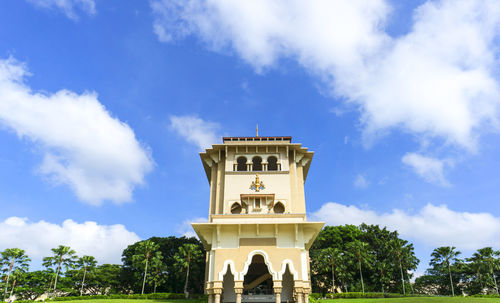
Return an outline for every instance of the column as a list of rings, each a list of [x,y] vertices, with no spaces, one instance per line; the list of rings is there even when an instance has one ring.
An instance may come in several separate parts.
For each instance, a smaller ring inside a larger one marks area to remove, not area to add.
[[[220,293],[215,293],[215,302],[213,303],[220,303],[220,299],[221,297]]]
[[[234,291],[235,289],[236,297],[236,303],[240,303],[242,302],[242,298],[243,288],[235,288]]]
[[[301,292],[297,292],[297,303],[303,303],[303,294]]]
[[[214,303],[214,295],[212,294],[208,294],[208,303]]]
[[[275,303],[281,303],[281,299],[282,285],[282,281],[280,280],[274,280],[273,283],[273,287],[275,295]]]

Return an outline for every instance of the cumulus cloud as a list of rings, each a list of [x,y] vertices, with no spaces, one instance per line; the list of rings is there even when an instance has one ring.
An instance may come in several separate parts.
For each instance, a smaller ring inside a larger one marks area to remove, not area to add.
[[[367,179],[366,179],[364,175],[360,174],[358,174],[354,181],[354,186],[357,188],[363,189],[368,187],[369,183]]]
[[[95,5],[95,0],[29,0],[27,1],[38,7],[46,9],[55,9],[60,10],[69,18],[74,20],[78,19],[78,13],[83,12],[93,16],[96,12]]]
[[[399,232],[404,237],[432,247],[453,245],[462,249],[473,250],[481,247],[498,245],[500,241],[500,217],[496,217],[489,213],[480,213],[460,212],[449,209],[446,205],[437,206],[429,203],[416,213],[409,213],[399,209],[394,209],[390,212],[384,213],[378,213],[372,210],[362,209],[352,205],[348,206],[333,202],[329,202],[322,205],[320,209],[311,215],[313,219],[325,221],[330,225],[359,224],[363,223],[380,225]]]
[[[77,94],[67,90],[61,90],[53,94],[32,91],[23,81],[28,72],[24,65],[11,58],[0,61],[0,125],[15,132],[19,137],[28,139],[34,143],[43,155],[43,161],[37,171],[57,184],[68,184],[82,201],[98,206],[105,200],[110,200],[116,203],[131,201],[134,187],[143,183],[144,175],[152,169],[153,164],[148,150],[138,142],[133,131],[128,125],[113,117],[98,100],[96,93]]]
[[[192,226],[191,227],[191,223],[205,223],[207,222],[207,218],[200,217],[196,217],[196,218],[187,219],[182,222],[181,224],[177,225],[176,230],[177,234],[181,236],[190,237],[194,237],[198,238]]]
[[[427,182],[443,186],[448,186],[450,185],[447,179],[445,178],[443,169],[444,169],[445,162],[436,158],[428,157],[415,153],[406,153],[402,158],[402,162],[407,165],[411,167],[415,172]]]
[[[198,117],[194,115],[178,116],[172,115],[170,118],[170,128],[187,141],[191,143],[196,145],[201,150],[211,147],[211,145],[216,143],[220,141],[220,137],[218,134],[220,127],[218,123],[216,123],[205,121]]]
[[[500,90],[495,74],[498,67],[498,48],[494,45],[498,38],[500,19],[500,1],[444,0],[427,2],[414,10],[412,27],[406,34],[392,38],[385,30],[385,25],[393,10],[385,0],[363,1],[253,1],[193,0],[187,1],[153,0],[151,6],[155,15],[154,29],[160,41],[167,42],[193,34],[201,38],[209,48],[226,53],[232,51],[260,71],[273,67],[281,58],[291,58],[332,87],[332,95],[339,96],[351,104],[357,104],[360,110],[365,142],[369,143],[386,130],[398,128],[424,139],[439,138],[445,143],[472,151],[476,148],[478,136],[484,131],[497,131]]]
[[[89,221],[82,223],[78,223],[70,219],[65,220],[61,225],[42,221],[34,222],[30,221],[26,218],[15,217],[11,217],[0,222],[0,250],[15,247],[24,249],[31,258],[38,259],[51,255],[51,249],[62,245],[69,246],[74,249],[79,256],[86,255],[94,256],[101,263],[120,263],[122,251],[129,245],[134,243],[140,240],[138,236],[133,232],[127,230],[126,227],[120,224],[110,225],[101,225],[95,222]]]

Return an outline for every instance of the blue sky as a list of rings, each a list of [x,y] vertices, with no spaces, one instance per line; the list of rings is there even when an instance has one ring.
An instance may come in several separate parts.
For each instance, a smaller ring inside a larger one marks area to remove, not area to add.
[[[93,254],[102,262],[119,262],[122,249],[132,242],[154,236],[181,235],[192,232],[187,222],[203,220],[207,216],[209,189],[198,154],[208,144],[221,142],[221,136],[253,136],[258,123],[261,136],[289,135],[316,153],[306,183],[307,208],[310,219],[323,220],[330,224],[378,224],[399,230],[403,237],[413,242],[421,262],[418,272],[425,270],[433,247],[453,244],[467,256],[478,248],[500,244],[500,174],[499,107],[500,103],[499,46],[500,5],[494,1],[370,1],[265,2],[183,1],[10,0],[0,3],[0,191],[0,249],[15,246],[26,249],[36,263],[59,243],[70,245],[80,254]]]

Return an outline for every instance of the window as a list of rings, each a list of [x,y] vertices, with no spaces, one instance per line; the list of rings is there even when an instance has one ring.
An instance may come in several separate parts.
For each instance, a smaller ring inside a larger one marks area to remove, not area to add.
[[[285,209],[284,205],[280,202],[277,202],[274,206],[273,210],[275,214],[276,213],[284,213]]]
[[[255,205],[254,203],[255,207],[253,208],[260,209],[261,207],[261,202],[260,198],[255,198]]]
[[[262,171],[262,158],[257,156],[252,159],[253,165],[253,171]]]
[[[268,164],[268,171],[276,171],[278,170],[278,166],[277,161],[278,160],[275,156],[271,156],[267,158]]]
[[[242,156],[237,158],[237,171],[247,171],[247,158]]]
[[[242,210],[242,208],[240,204],[236,202],[232,204],[231,209],[231,213],[234,214],[240,214]]]

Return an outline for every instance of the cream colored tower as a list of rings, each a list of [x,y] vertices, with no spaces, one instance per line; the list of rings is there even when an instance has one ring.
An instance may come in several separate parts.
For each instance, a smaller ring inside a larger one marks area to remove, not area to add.
[[[216,144],[200,154],[210,186],[209,223],[193,223],[192,225],[207,251],[207,264],[205,277],[206,291],[209,296],[209,303],[234,302],[286,302],[307,303],[310,290],[309,255],[308,251],[324,223],[306,221],[306,214],[304,186],[313,153],[300,145],[291,142],[291,137],[223,137],[223,144]]]

